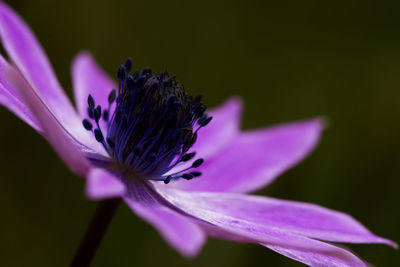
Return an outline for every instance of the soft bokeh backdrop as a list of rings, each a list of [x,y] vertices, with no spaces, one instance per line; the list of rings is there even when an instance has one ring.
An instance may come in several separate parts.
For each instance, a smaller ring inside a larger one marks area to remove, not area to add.
[[[7,2],[21,14],[34,30],[48,54],[64,88],[71,97],[70,64],[75,54],[82,49],[89,49],[110,75],[115,75],[118,66],[130,55],[136,67],[150,66],[159,71],[167,69],[193,94],[202,93],[207,106],[215,106],[232,95],[239,95],[246,101],[242,128],[247,129],[321,115],[328,116],[330,124],[319,147],[306,161],[283,175],[273,185],[258,193],[276,197],[316,203],[351,214],[376,233],[400,242],[400,178],[399,136],[400,78],[400,2],[368,1],[276,1],[196,1],[157,0],[149,1],[103,1],[83,0],[55,1],[11,0]],[[0,233],[0,257],[2,266],[66,266],[71,259],[96,205],[84,198],[84,180],[76,177],[69,171],[41,137],[2,107],[0,113],[1,126]],[[199,257],[193,260],[184,259],[166,244],[153,228],[133,215],[126,206],[121,206],[97,255],[93,266],[303,266],[257,245],[240,244],[210,239]],[[399,251],[380,245],[352,245],[353,252],[377,266],[398,266],[400,259]]]

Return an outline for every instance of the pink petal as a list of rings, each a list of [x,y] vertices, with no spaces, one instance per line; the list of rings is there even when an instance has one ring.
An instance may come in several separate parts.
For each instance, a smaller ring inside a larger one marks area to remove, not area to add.
[[[7,69],[12,68],[5,60],[0,54],[0,104],[5,106],[7,108],[17,116],[37,131],[42,132],[42,131],[36,119],[30,111],[22,98],[19,93],[14,86],[14,85],[9,82],[5,74],[7,73]]]
[[[308,246],[302,242],[303,240],[301,236],[296,236],[282,230],[271,227],[254,223],[246,219],[237,218],[233,216],[226,215],[208,205],[208,199],[199,197],[199,193],[184,192],[179,190],[166,188],[166,187],[157,185],[156,187],[159,194],[171,204],[181,211],[182,214],[187,214],[190,216],[205,229],[206,229],[208,234],[215,237],[243,242],[264,243],[278,245],[284,245],[303,248]],[[291,236],[296,237],[292,241]]]
[[[102,169],[94,168],[89,171],[88,178],[87,182],[86,191],[89,198],[97,200],[100,199],[104,199],[111,198],[120,197],[125,194],[126,189],[124,184],[120,180],[110,173]]]
[[[320,239],[328,241],[355,243],[384,243],[389,245],[396,246],[394,242],[374,235],[359,223],[348,215],[311,204],[280,200],[263,197],[240,194],[224,193],[192,192],[186,192],[168,187],[164,185],[157,185],[158,192],[171,203],[185,212],[205,221],[209,222],[226,230],[241,230],[246,229],[253,232],[259,232],[260,236],[254,238],[267,238],[265,242],[259,240],[260,243],[266,243],[270,244],[277,241],[269,238],[281,231],[290,234]],[[266,233],[270,236],[261,236]]]
[[[262,229],[262,226],[247,225],[242,229],[238,228],[234,230],[229,226],[225,228],[213,223],[214,224],[203,224],[203,226],[209,236],[229,240],[240,242],[257,242],[256,238],[261,239],[267,236],[271,243],[261,244],[283,255],[309,265],[314,266],[327,266],[325,267],[338,266],[365,267],[364,262],[348,251],[344,249],[319,241],[305,237],[300,236],[280,230],[271,230]],[[275,243],[287,244],[285,245],[280,245]],[[241,223],[243,222],[235,221],[237,223]]]
[[[313,240],[312,242],[319,245],[321,249],[320,251],[312,251],[290,248],[281,246],[267,245],[263,245],[278,253],[295,260],[301,262],[310,266],[329,267],[365,267],[367,266],[364,262],[348,251],[332,245],[326,243],[320,242]]]
[[[100,151],[105,151],[94,139],[92,135],[85,131],[82,126],[81,119],[77,114],[74,109],[68,98],[63,91],[41,46],[25,22],[10,8],[4,3],[0,1],[0,35],[2,43],[9,56],[23,75],[33,89],[40,100],[53,115],[74,138],[87,145]]]
[[[202,172],[202,176],[189,182],[184,181],[179,184],[180,188],[192,191],[222,192],[226,191],[235,192],[250,192],[261,188],[272,182],[278,176],[301,161],[314,149],[320,138],[321,132],[324,127],[322,119],[315,119],[282,125],[264,129],[245,132],[236,137],[228,146],[213,157],[207,160],[198,170]]]
[[[87,109],[88,105],[87,100],[90,93],[96,101],[96,105],[100,105],[104,109],[108,109],[108,102],[107,100],[110,93],[113,89],[117,88],[116,85],[98,65],[90,53],[86,52],[81,52],[75,57],[72,67],[72,76],[74,88],[74,95],[76,104],[81,117],[87,117]]]
[[[290,232],[285,229],[256,223],[249,220],[223,213],[211,205],[205,208],[208,200],[198,196],[202,193],[188,193],[164,190],[159,190],[162,196],[182,211],[193,217],[194,220],[205,229],[208,235],[219,238],[241,242],[245,242],[260,243],[269,246],[273,249],[281,249],[284,255],[291,257],[290,253],[285,253],[285,249],[299,255],[295,259],[308,264],[312,255],[316,258],[313,263],[321,263],[315,266],[330,266],[321,264],[329,261],[334,266],[365,266],[363,262],[346,250]],[[246,209],[241,211],[246,214]],[[229,206],[229,203],[224,204]]]
[[[9,93],[9,91],[5,88],[1,82],[0,83],[0,104],[4,106],[17,116],[26,123],[36,130],[36,131],[40,132],[42,131],[36,120],[31,113],[24,103],[19,100],[20,99],[14,96],[14,95]]]
[[[257,209],[260,205],[254,201],[250,201],[242,204],[240,200],[254,200],[254,198],[259,202],[261,198],[219,193],[205,193],[185,192],[178,190],[157,185],[156,187],[161,196],[163,197],[182,212],[186,213],[190,216],[205,229],[210,236],[242,242],[255,242],[263,244],[273,249],[282,254],[308,264],[315,264],[312,266],[366,266],[362,261],[346,250],[314,240],[296,233],[277,225],[270,225],[262,221],[264,215],[268,217],[267,213],[261,212]]]
[[[251,225],[247,225],[244,231],[238,229],[234,230],[228,228],[220,227],[220,225],[206,224],[203,223],[203,227],[209,236],[239,242],[258,242],[254,239],[257,238],[261,239],[265,235],[270,235],[270,240],[274,243],[284,243],[288,245],[270,244],[264,244],[260,243],[260,244],[273,250],[280,254],[311,266],[330,267],[334,266],[365,267],[365,263],[347,250],[319,241],[305,237],[300,236],[280,230],[273,231],[270,229],[269,231],[261,230],[262,226],[255,227]]]
[[[46,139],[50,143],[66,164],[73,172],[80,176],[85,177],[90,167],[88,160],[83,155],[82,151],[78,148],[76,140],[72,137],[53,115],[32,88],[17,70],[13,68],[7,68],[5,74],[8,80],[18,91],[39,123],[43,130],[43,134]]]
[[[205,127],[200,130],[196,142],[189,151],[195,151],[196,155],[195,159],[200,158],[205,158],[207,162],[211,158],[226,147],[240,134],[240,122],[242,110],[242,100],[238,97],[232,97],[220,106],[209,111],[209,115],[213,117],[212,121]],[[180,170],[185,169],[191,165],[192,161],[191,162],[187,162],[171,170],[168,174],[174,173]],[[179,180],[170,185],[179,188],[186,188],[188,182]]]
[[[200,227],[184,216],[163,205],[146,191],[140,184],[134,186],[135,188],[133,193],[132,190],[130,196],[124,197],[124,200],[131,209],[140,217],[148,222],[156,228],[169,244],[185,256],[188,257],[192,257],[199,253],[205,241],[206,237],[204,232]]]
[[[224,193],[187,193],[175,190],[169,193],[175,197],[177,201],[181,201],[186,203],[186,205],[193,204],[198,209],[207,210],[237,219],[249,221],[255,224],[263,225],[277,229],[281,229],[291,233],[317,239],[334,242],[357,243],[384,243],[396,247],[397,245],[393,242],[375,235],[354,219],[349,215],[313,204],[282,200],[265,197],[240,194]]]
[[[209,115],[213,117],[212,121],[205,127],[200,130],[198,136],[196,143],[193,146],[191,150],[196,152],[199,157],[202,157],[207,159],[226,146],[239,134],[242,108],[242,103],[241,99],[237,97],[233,97],[218,107],[209,111]]]

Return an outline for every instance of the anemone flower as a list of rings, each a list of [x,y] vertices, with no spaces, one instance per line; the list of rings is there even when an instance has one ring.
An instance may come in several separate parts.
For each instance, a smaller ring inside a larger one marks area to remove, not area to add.
[[[118,69],[117,84],[102,71],[89,53],[85,52],[78,55],[73,64],[72,73],[76,110],[65,95],[44,52],[32,32],[19,16],[4,3],[0,3],[0,39],[10,61],[0,58],[0,100],[3,105],[41,134],[52,146],[68,167],[76,174],[87,179],[86,195],[91,199],[102,200],[102,207],[93,222],[85,242],[96,240],[96,229],[107,223],[121,199],[140,217],[155,227],[171,246],[186,256],[194,256],[199,252],[208,236],[242,242],[258,243],[288,257],[312,266],[365,266],[364,262],[348,251],[326,242],[363,243],[381,243],[396,246],[392,241],[376,236],[349,215],[312,204],[276,199],[246,194],[268,185],[279,175],[296,164],[308,155],[316,145],[324,127],[321,119],[313,119],[280,125],[265,129],[240,131],[241,100],[233,97],[221,106],[206,113],[206,108],[199,97],[193,98],[186,93],[183,87],[165,72],[153,73],[151,69],[145,69],[131,73],[132,63],[129,59]]]

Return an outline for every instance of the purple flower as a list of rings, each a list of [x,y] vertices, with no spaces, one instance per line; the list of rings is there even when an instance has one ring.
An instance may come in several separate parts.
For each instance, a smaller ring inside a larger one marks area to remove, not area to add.
[[[32,32],[19,16],[4,3],[0,3],[0,37],[11,62],[0,56],[0,102],[37,131],[50,143],[68,167],[76,174],[87,179],[87,195],[92,199],[101,199],[121,197],[137,215],[152,224],[169,243],[185,256],[193,256],[197,254],[208,236],[242,242],[258,243],[288,257],[312,266],[366,266],[363,262],[349,251],[325,242],[362,243],[384,243],[395,247],[396,243],[373,234],[353,218],[348,215],[312,204],[282,200],[246,194],[268,185],[279,175],[296,164],[309,154],[316,145],[324,128],[321,119],[313,119],[268,128],[241,132],[240,127],[241,101],[237,98],[232,98],[222,105],[206,114],[200,98],[191,98],[175,80],[166,73],[153,74],[149,68],[129,75],[132,64],[129,60],[119,68],[117,85],[99,68],[90,54],[85,52],[78,55],[72,66],[74,93],[77,109],[75,109],[63,91],[46,56]]]

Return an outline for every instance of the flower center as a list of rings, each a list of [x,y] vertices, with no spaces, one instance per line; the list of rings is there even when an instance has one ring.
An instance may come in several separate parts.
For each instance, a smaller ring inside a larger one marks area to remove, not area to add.
[[[195,152],[187,153],[196,140],[198,131],[213,119],[205,113],[206,108],[201,102],[201,96],[194,98],[186,94],[183,86],[176,82],[174,77],[170,77],[168,72],[154,73],[148,68],[129,74],[132,67],[132,60],[128,58],[124,65],[121,65],[118,71],[118,90],[113,90],[108,96],[108,107],[102,111],[102,106],[95,106],[95,101],[91,95],[88,96],[88,115],[90,119],[83,119],[83,126],[88,130],[93,132],[96,140],[102,144],[107,152],[114,160],[119,170],[131,172],[135,176],[167,183],[181,178],[189,180],[202,174],[190,169],[198,167],[203,163],[203,159],[194,160],[190,166],[180,171],[171,174],[170,171],[177,166],[194,159]],[[105,121],[104,126],[100,127],[100,118]],[[113,114],[109,113],[114,106]],[[92,122],[96,123],[94,128]]]

